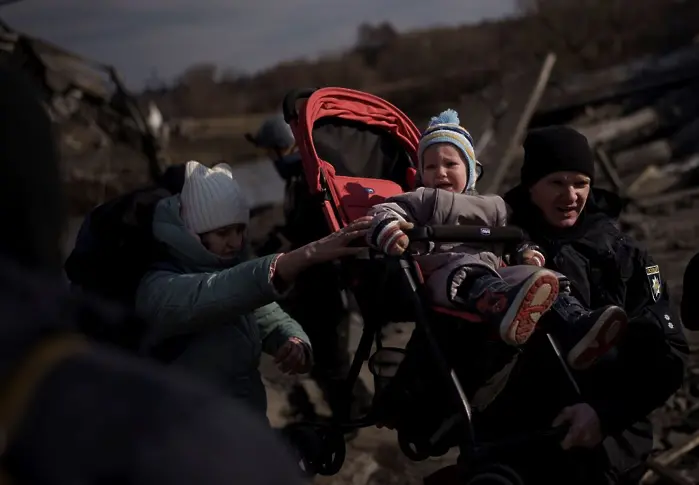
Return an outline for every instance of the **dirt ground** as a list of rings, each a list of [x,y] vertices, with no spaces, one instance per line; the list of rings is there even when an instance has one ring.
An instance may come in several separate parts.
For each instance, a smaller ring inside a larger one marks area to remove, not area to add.
[[[325,485],[399,485],[421,484],[423,476],[449,464],[457,457],[451,452],[443,457],[430,459],[419,463],[412,462],[403,455],[397,446],[395,432],[385,429],[371,428],[362,429],[356,438],[348,444],[346,461],[341,471],[333,477],[316,477],[313,483]],[[275,368],[269,357],[265,356],[262,369],[268,393],[268,415],[274,427],[282,427],[287,421],[284,413],[288,408],[286,393],[294,383],[301,381],[320,415],[329,415],[329,411],[322,398],[318,387],[309,379],[288,377],[280,374]],[[384,343],[388,346],[404,347],[412,331],[412,324],[392,324],[385,332]],[[350,349],[355,349],[361,334],[361,325],[355,320],[350,323]],[[365,364],[360,377],[369,388],[373,391],[373,379]]]

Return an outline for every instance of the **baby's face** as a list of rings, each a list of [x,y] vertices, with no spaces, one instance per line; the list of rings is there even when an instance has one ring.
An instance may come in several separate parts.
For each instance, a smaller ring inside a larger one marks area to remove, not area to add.
[[[438,143],[427,148],[423,153],[422,168],[422,181],[425,187],[430,188],[437,188],[459,193],[463,192],[466,188],[468,177],[466,169],[466,162],[462,154],[457,148],[450,144],[444,143]]]

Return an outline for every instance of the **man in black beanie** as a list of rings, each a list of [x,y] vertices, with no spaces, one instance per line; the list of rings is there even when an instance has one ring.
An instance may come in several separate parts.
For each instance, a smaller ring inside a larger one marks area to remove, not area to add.
[[[595,309],[608,305],[617,305],[625,309],[629,319],[627,330],[622,340],[606,361],[599,362],[595,368],[575,375],[582,393],[574,396],[566,395],[556,383],[529,380],[520,386],[510,386],[511,398],[523,403],[532,395],[537,395],[531,406],[522,403],[522,413],[532,422],[549,420],[571,425],[562,450],[550,456],[543,470],[558,483],[617,484],[637,483],[644,470],[643,463],[652,450],[653,432],[647,416],[681,386],[688,349],[681,322],[672,312],[667,291],[658,266],[644,248],[619,230],[616,220],[622,208],[619,197],[609,192],[591,187],[595,174],[594,155],[585,137],[570,127],[553,126],[530,131],[524,143],[525,157],[521,173],[521,184],[506,194],[505,199],[512,211],[511,223],[525,230],[530,239],[545,256],[545,266],[566,276],[570,281],[571,292],[585,307]],[[556,363],[546,358],[546,352],[528,352],[521,363],[532,376],[549,371]],[[542,325],[555,325],[556,312],[551,312],[542,318]],[[588,474],[582,482],[571,476],[574,470],[583,470]]]
[[[521,185],[530,189],[538,185],[547,189],[530,191],[533,203],[538,207],[546,222],[554,227],[563,228],[574,226],[585,207],[595,172],[595,160],[586,138],[574,129],[564,126],[553,126],[530,131],[524,142],[525,159],[521,170]]]
[[[31,85],[33,80],[0,65],[0,209],[4,228],[0,236],[0,420],[2,424],[0,482],[41,485],[77,483],[84,484],[166,485],[299,484],[298,468],[271,431],[238,404],[177,374],[83,340],[77,335],[78,321],[85,318],[113,318],[100,307],[71,297],[60,278],[59,238],[62,222],[58,158],[49,120]]]
[[[567,126],[551,126],[530,131],[524,142],[525,158],[521,173],[521,183],[530,187],[539,180],[554,172],[577,172],[587,176],[593,182],[595,171],[595,160],[586,137],[577,131]]]

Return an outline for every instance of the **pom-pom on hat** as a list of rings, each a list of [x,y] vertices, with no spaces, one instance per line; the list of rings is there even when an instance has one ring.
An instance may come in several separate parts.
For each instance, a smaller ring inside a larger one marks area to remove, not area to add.
[[[419,168],[421,173],[423,162],[423,156],[424,152],[429,146],[440,143],[447,143],[452,145],[462,152],[467,163],[466,166],[468,178],[467,182],[466,191],[473,190],[479,175],[482,170],[481,165],[476,159],[473,140],[469,132],[460,125],[460,121],[457,112],[452,109],[448,109],[439,114],[438,116],[432,117],[427,128],[422,135],[419,143],[418,152]]]

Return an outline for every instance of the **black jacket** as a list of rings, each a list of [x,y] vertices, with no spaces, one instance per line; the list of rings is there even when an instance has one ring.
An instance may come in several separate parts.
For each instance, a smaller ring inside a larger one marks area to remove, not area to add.
[[[611,437],[605,443],[608,456],[618,470],[622,471],[645,457],[652,450],[652,432],[647,415],[666,401],[682,385],[688,346],[681,322],[671,311],[667,289],[656,264],[646,250],[619,229],[616,220],[623,207],[620,199],[608,192],[594,188],[578,223],[568,230],[555,230],[545,223],[540,212],[530,201],[528,193],[520,186],[507,193],[505,199],[513,211],[510,222],[525,230],[531,240],[546,252],[546,266],[570,278],[574,295],[591,309],[611,304],[623,307],[630,317],[629,328],[613,359],[577,376],[583,390],[584,398],[598,413],[605,433]]]

